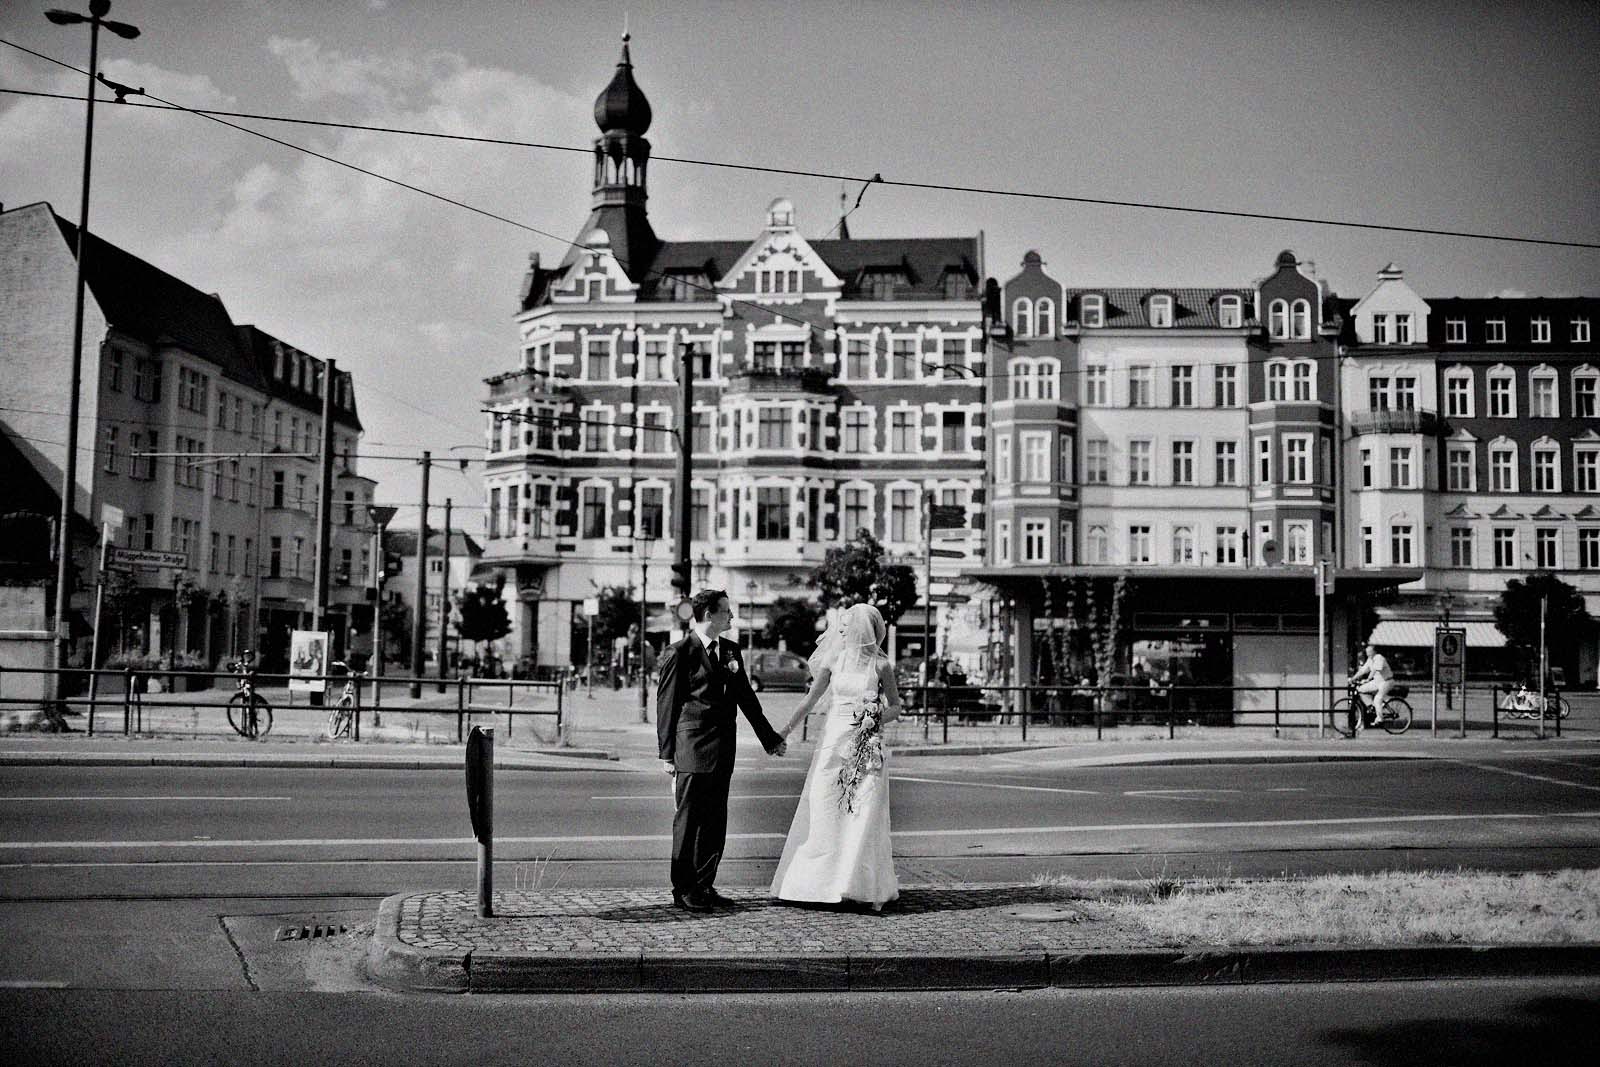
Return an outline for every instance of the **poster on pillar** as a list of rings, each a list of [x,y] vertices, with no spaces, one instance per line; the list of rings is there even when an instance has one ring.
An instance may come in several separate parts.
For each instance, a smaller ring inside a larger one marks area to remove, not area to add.
[[[328,636],[327,632],[295,630],[291,632],[289,681],[288,686],[291,691],[313,692],[321,693],[326,691],[326,680],[321,677],[326,671],[326,654],[328,647]]]

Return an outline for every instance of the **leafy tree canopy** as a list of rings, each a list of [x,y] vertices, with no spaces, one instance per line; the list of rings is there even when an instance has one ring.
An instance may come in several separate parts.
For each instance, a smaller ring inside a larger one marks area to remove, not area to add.
[[[511,623],[502,598],[500,589],[493,586],[478,586],[463,591],[455,600],[459,616],[457,631],[463,639],[477,643],[493,641],[510,634]]]
[[[1594,621],[1587,611],[1582,594],[1574,587],[1551,574],[1535,573],[1526,579],[1510,579],[1494,608],[1495,625],[1511,644],[1520,648],[1531,658],[1537,657],[1540,638],[1540,613],[1541,597],[1547,598],[1545,622],[1546,644],[1553,662],[1571,661],[1580,643],[1592,632]]]
[[[769,620],[762,634],[763,643],[776,648],[781,640],[788,650],[804,656],[813,651],[818,635],[816,624],[823,614],[814,600],[796,597],[779,597],[774,600],[769,611]]]
[[[916,578],[911,568],[901,564],[885,564],[883,547],[868,530],[862,529],[846,545],[828,550],[822,563],[807,576],[806,585],[818,591],[819,604],[825,609],[868,603],[878,608],[886,623],[893,625],[908,610],[917,604]]]

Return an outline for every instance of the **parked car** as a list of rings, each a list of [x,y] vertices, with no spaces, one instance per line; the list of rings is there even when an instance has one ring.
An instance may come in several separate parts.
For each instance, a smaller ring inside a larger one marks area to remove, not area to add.
[[[757,692],[769,689],[805,689],[809,687],[811,679],[807,660],[792,652],[768,650],[754,650],[746,657],[752,688]]]

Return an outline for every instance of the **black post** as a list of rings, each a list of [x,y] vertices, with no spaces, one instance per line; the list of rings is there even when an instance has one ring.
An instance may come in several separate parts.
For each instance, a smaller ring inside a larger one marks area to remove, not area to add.
[[[335,382],[337,377],[335,360],[329,359],[325,363],[323,373],[322,422],[319,446],[320,450],[319,464],[320,480],[317,506],[316,557],[314,567],[314,612],[312,630],[325,631],[328,608],[329,572],[331,568],[331,519],[333,504],[333,423]]]
[[[442,693],[446,691],[446,662],[448,650],[448,625],[451,613],[450,608],[450,577],[452,526],[452,498],[447,497],[445,508],[445,531],[444,535],[440,624],[440,631],[438,647],[438,692]]]
[[[413,609],[413,626],[410,670],[412,678],[410,685],[410,695],[414,700],[421,697],[421,676],[426,620],[426,605],[425,601],[427,554],[429,479],[431,467],[431,452],[425,450],[422,455],[422,474],[420,500],[420,510],[416,556],[416,583]]]
[[[679,448],[676,482],[676,502],[677,518],[675,536],[676,573],[685,576],[689,575],[692,531],[692,496],[693,392],[695,347],[689,343],[682,346],[679,386],[680,415],[678,426]]]

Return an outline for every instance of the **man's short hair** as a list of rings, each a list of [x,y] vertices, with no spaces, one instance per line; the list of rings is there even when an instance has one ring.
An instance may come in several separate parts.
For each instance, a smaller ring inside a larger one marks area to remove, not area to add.
[[[725,590],[704,589],[694,594],[691,600],[694,621],[703,621],[708,614],[715,609],[719,602],[727,598],[727,594]]]

